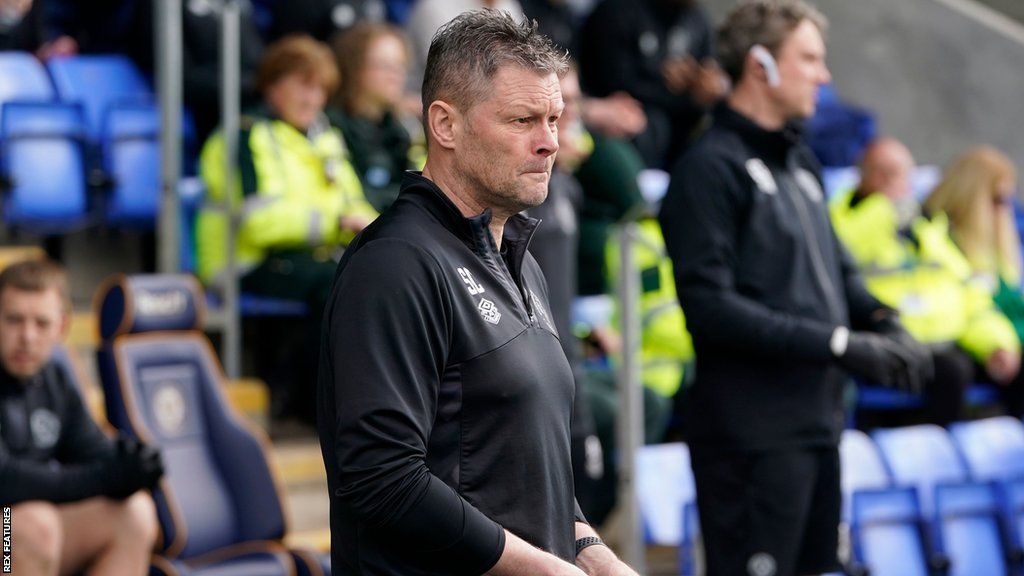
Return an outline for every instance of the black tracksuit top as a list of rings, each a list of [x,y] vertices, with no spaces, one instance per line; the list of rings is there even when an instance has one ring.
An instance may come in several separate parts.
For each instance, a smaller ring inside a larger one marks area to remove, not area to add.
[[[105,494],[104,461],[113,455],[114,444],[102,433],[85,408],[78,391],[60,367],[50,362],[36,375],[24,382],[18,381],[0,368],[0,505],[11,505],[30,500],[40,500],[58,503],[73,502]]]
[[[693,338],[697,360],[696,379],[690,399],[691,444],[696,448],[746,450],[836,445],[843,423],[842,392],[846,377],[833,361],[828,342],[836,326],[867,326],[872,313],[883,306],[866,291],[854,265],[832,230],[821,185],[819,166],[795,130],[766,131],[723,103],[716,109],[714,124],[677,163],[659,216],[675,272],[677,292]]]
[[[567,561],[574,560],[574,521],[582,518],[575,503],[570,457],[570,419],[575,384],[548,310],[546,283],[527,246],[538,221],[519,215],[507,221],[500,254],[489,232],[490,211],[466,219],[434,183],[417,173],[407,173],[398,201],[355,239],[341,261],[326,311],[318,390],[319,431],[330,491],[333,571],[342,575],[480,574],[491,568],[504,550],[504,528]]]

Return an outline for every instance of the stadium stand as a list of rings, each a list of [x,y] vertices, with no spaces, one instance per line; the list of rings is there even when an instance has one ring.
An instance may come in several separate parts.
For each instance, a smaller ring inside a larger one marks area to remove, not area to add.
[[[99,293],[97,302],[102,342],[97,358],[105,395],[108,418],[118,428],[161,447],[168,473],[160,489],[154,495],[163,534],[162,555],[153,562],[161,574],[203,574],[259,576],[265,574],[291,574],[297,564],[307,574],[325,573],[325,560],[307,552],[291,553],[282,543],[286,531],[284,505],[277,478],[266,453],[267,444],[261,433],[247,427],[223,398],[221,368],[206,337],[196,330],[202,322],[203,302],[197,281],[188,275],[115,277]]]

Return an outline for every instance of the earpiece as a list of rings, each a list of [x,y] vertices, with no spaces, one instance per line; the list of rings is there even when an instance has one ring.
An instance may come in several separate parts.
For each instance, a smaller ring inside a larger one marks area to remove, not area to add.
[[[769,85],[773,87],[778,87],[781,83],[777,62],[771,54],[763,45],[758,44],[750,47],[750,53],[752,57],[760,63],[763,68]]]

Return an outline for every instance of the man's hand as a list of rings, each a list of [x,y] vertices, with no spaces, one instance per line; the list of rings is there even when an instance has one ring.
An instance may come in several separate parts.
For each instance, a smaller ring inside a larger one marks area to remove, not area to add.
[[[353,215],[341,215],[338,220],[338,225],[341,230],[349,230],[357,233],[362,231],[371,221],[370,219],[363,216]]]
[[[602,544],[596,544],[584,548],[576,558],[576,564],[589,576],[637,576],[636,572],[618,558],[610,548]],[[585,523],[577,522],[575,534],[577,539],[590,536],[598,536],[595,530]]]
[[[504,550],[497,563],[486,574],[490,576],[585,576],[585,573],[575,566],[534,547],[506,530],[506,540]]]
[[[916,365],[917,357],[905,345],[892,338],[873,332],[849,332],[848,342],[844,350],[836,356],[840,365],[849,372],[859,375],[870,381],[889,386],[893,386],[912,393],[919,393],[923,386],[921,369]]]
[[[1020,355],[1003,349],[999,349],[992,353],[986,360],[985,367],[988,374],[997,384],[1005,386],[1009,384],[1019,373],[1021,366],[1021,359]]]
[[[104,466],[106,475],[105,486],[107,495],[119,499],[124,499],[140,489],[152,489],[164,474],[164,467],[160,452],[154,447],[143,444],[131,437],[122,436],[118,438],[115,450],[106,461]]]

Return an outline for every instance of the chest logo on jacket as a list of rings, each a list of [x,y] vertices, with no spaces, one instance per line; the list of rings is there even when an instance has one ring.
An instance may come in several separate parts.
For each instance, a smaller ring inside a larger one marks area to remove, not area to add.
[[[745,166],[749,175],[759,190],[770,195],[775,195],[778,191],[778,186],[770,170],[760,158],[751,158],[746,161]]]
[[[484,293],[485,289],[482,285],[475,281],[470,271],[464,267],[459,267],[457,271],[462,280],[466,285],[469,292],[473,296]]]
[[[479,303],[478,310],[485,321],[496,326],[498,324],[501,318],[501,314],[493,302],[485,298],[482,298]]]
[[[33,441],[36,448],[46,450],[55,446],[60,436],[61,424],[56,415],[45,407],[34,410],[30,418],[30,424]]]

